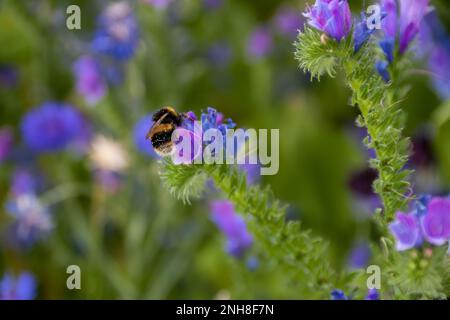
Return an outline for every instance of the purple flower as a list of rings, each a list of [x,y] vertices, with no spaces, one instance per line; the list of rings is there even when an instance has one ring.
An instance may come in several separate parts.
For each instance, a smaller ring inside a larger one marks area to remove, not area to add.
[[[386,15],[385,19],[382,20],[382,29],[386,38],[391,39],[395,41],[397,34],[398,17],[397,0],[381,0],[381,9]]]
[[[317,0],[313,7],[308,8],[307,12],[303,14],[308,20],[309,25],[325,33],[339,42],[350,33],[352,23],[350,7],[347,0]]]
[[[218,8],[223,5],[223,0],[204,0],[203,3],[203,4],[206,9],[213,10]]]
[[[380,300],[380,296],[378,290],[376,289],[369,289],[368,293],[365,299],[366,300]]]
[[[252,57],[257,58],[261,58],[269,54],[272,49],[273,45],[272,37],[268,31],[263,27],[259,27],[251,33],[248,42],[247,48],[248,54]]]
[[[33,300],[36,296],[36,287],[37,287],[35,279],[33,275],[27,272],[22,272],[18,277],[14,277],[11,273],[6,273],[0,281],[0,300]]]
[[[428,63],[428,67],[432,74],[431,80],[434,87],[439,96],[444,100],[450,99],[450,39],[446,39],[445,41],[438,42],[434,47],[430,56]]]
[[[295,9],[288,7],[281,7],[278,11],[275,17],[275,24],[277,29],[280,34],[288,36],[295,36],[302,26],[302,20],[301,15],[297,13]]]
[[[45,236],[53,229],[53,221],[48,211],[34,194],[23,194],[9,201],[6,205],[6,209],[10,215],[15,218],[15,236],[20,243],[23,244],[28,245]]]
[[[18,81],[18,73],[17,69],[9,65],[0,65],[0,87],[11,88],[15,87],[17,85]]]
[[[36,189],[36,181],[34,177],[28,170],[24,169],[17,169],[14,173],[12,178],[11,187],[10,191],[13,197],[18,197],[26,194],[35,193]]]
[[[133,56],[137,48],[139,40],[138,24],[137,23],[135,17],[129,4],[125,1],[121,1],[110,4],[101,15],[98,22],[98,27],[96,31],[91,45],[94,52],[99,54],[103,54],[119,61],[127,61]]]
[[[82,132],[84,127],[84,122],[79,112],[74,107],[64,104],[60,104],[52,102],[48,102],[38,107],[33,109],[26,114],[22,120],[21,129],[23,138],[27,145],[35,152],[55,152],[63,149],[76,140]]]
[[[349,300],[349,299],[342,290],[336,289],[334,289],[331,293],[331,299],[334,300]]]
[[[0,162],[6,159],[10,152],[12,148],[13,142],[13,135],[12,130],[8,127],[4,127],[0,128]]]
[[[424,238],[430,243],[439,246],[445,244],[450,238],[450,200],[442,198],[434,198],[428,205],[428,213],[421,217],[421,224],[423,232]]]
[[[238,166],[240,170],[246,174],[246,180],[248,185],[251,185],[255,184],[260,180],[261,174],[260,172],[261,166],[260,164],[252,164],[246,163]]]
[[[232,57],[232,49],[227,43],[219,42],[214,44],[208,49],[207,56],[208,59],[214,66],[219,67],[226,67],[229,63]]]
[[[234,257],[241,257],[244,253],[253,243],[252,237],[248,231],[244,219],[235,212],[232,202],[226,201],[221,201],[213,201],[211,205],[211,219],[226,237],[227,239],[227,252]]]
[[[114,171],[104,170],[96,170],[95,175],[95,179],[98,184],[107,192],[111,194],[117,193],[120,189],[122,185],[122,180],[123,180],[120,174],[120,173]]]
[[[163,9],[169,6],[172,1],[173,0],[144,0],[144,2],[148,4],[153,6],[158,9]]]
[[[76,79],[76,87],[78,92],[83,95],[85,99],[88,104],[93,105],[97,103],[105,94],[106,90],[106,85],[101,74],[100,67],[96,60],[94,58],[87,56],[82,56],[75,62],[74,67],[74,72]]]
[[[371,257],[371,252],[370,248],[366,242],[360,242],[352,249],[349,256],[348,261],[349,266],[356,269],[361,268],[365,268],[367,265]]]
[[[384,32],[385,39],[380,42],[380,44],[388,60],[392,62],[394,55],[395,40],[398,39],[399,43],[399,53],[403,54],[407,49],[419,32],[422,21],[427,12],[429,0],[399,0],[398,6],[396,0],[381,0],[382,11],[386,13],[386,17],[382,22],[382,28]]]
[[[418,33],[420,29],[420,26],[424,17],[428,12],[428,8],[429,0],[400,0],[400,30],[399,51],[401,55],[405,52],[409,45]]]
[[[146,137],[149,130],[153,124],[152,115],[150,114],[143,117],[135,124],[133,132],[134,144],[139,152],[150,157],[156,158],[159,156],[155,152],[150,141]]]
[[[419,224],[415,216],[411,214],[406,214],[399,211],[396,215],[396,220],[389,224],[389,229],[393,235],[396,241],[396,249],[399,251],[403,251],[412,248],[417,245],[421,238]]]
[[[219,130],[223,138],[223,151],[226,147],[226,130],[235,128],[235,125],[231,119],[224,119],[223,114],[218,112],[214,108],[208,107],[206,112],[203,112],[200,117],[201,121],[197,122],[197,118],[193,112],[186,113],[186,116],[183,121],[181,128],[175,131],[175,150],[173,159],[176,164],[188,164],[202,155],[204,145],[212,143],[212,141],[203,140],[203,134],[210,129],[215,129]],[[180,143],[185,140],[190,141],[190,150],[183,150],[188,143]]]

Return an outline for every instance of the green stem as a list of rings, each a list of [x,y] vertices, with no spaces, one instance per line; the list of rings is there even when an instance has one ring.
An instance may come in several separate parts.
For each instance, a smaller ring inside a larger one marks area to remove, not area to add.
[[[366,56],[359,59],[352,58],[342,59],[343,69],[349,86],[353,94],[353,103],[358,106],[361,113],[358,123],[366,128],[369,136],[366,140],[367,146],[375,151],[377,159],[371,159],[371,164],[378,172],[378,178],[374,185],[374,189],[383,202],[384,210],[381,217],[377,215],[383,226],[388,222],[392,220],[396,211],[404,209],[411,196],[406,195],[410,192],[408,178],[410,171],[403,169],[408,159],[409,143],[407,139],[402,138],[401,119],[401,111],[393,101],[393,96],[389,85],[383,84],[379,76],[368,69],[373,67],[373,61]]]

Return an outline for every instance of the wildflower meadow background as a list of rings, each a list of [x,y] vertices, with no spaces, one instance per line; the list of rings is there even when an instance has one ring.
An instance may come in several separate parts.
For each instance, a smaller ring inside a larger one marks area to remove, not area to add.
[[[450,293],[449,243],[450,231],[450,7],[447,0],[383,0],[379,1],[325,0],[135,0],[0,0],[0,299],[448,299]],[[280,167],[277,175],[259,176],[259,164],[237,166],[176,165],[158,157],[145,137],[152,123],[152,113],[167,105],[202,121],[203,129],[249,128],[280,129]],[[66,23],[68,6],[77,4],[81,11],[81,29],[68,30]],[[368,5],[380,4],[380,29],[367,29]],[[380,286],[367,288],[367,268],[373,264],[381,269]],[[79,266],[81,288],[67,288],[68,266]]]

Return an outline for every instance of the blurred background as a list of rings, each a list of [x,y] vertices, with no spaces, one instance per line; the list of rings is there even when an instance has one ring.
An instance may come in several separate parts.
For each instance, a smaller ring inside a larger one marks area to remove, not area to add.
[[[0,299],[114,299],[313,298],[289,283],[282,272],[248,242],[244,253],[231,250],[217,217],[222,197],[213,186],[200,200],[186,206],[175,200],[163,186],[158,175],[158,160],[145,136],[151,125],[151,113],[168,104],[180,111],[200,112],[211,106],[234,120],[240,128],[280,128],[280,169],[278,175],[260,177],[246,167],[250,183],[270,184],[276,196],[287,205],[289,219],[301,219],[303,227],[331,242],[330,259],[336,268],[363,268],[369,263],[371,256],[369,243],[373,234],[370,216],[379,203],[370,186],[376,175],[366,164],[371,155],[361,143],[364,133],[353,124],[358,111],[349,105],[349,94],[340,78],[312,81],[298,69],[293,53],[297,30],[303,28],[305,1],[245,0],[143,0],[139,1],[73,0],[0,0],[0,209]],[[436,7],[427,32],[432,32],[434,41],[426,47],[418,38],[418,50],[410,71],[410,92],[402,105],[406,115],[406,133],[413,141],[410,165],[415,171],[413,183],[416,194],[448,194],[450,179],[450,83],[450,6],[443,0],[431,2]],[[68,265],[78,265],[81,270],[81,290],[69,290],[66,285]],[[81,10],[81,29],[68,30],[66,9],[75,3]],[[349,1],[355,15],[366,5],[362,1]]]

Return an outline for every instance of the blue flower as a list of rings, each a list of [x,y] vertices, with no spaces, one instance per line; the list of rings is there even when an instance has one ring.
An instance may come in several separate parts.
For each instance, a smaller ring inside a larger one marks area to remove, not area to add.
[[[366,242],[359,242],[351,251],[348,259],[348,263],[351,267],[356,269],[361,268],[365,268],[367,265],[371,257],[371,250],[369,246]]]
[[[350,7],[347,0],[316,0],[314,6],[308,9],[306,13],[303,14],[308,20],[309,25],[325,33],[339,42],[350,33],[352,23]]]
[[[34,151],[39,152],[53,152],[62,150],[77,139],[85,128],[84,122],[79,112],[73,107],[69,105],[49,102],[33,109],[26,114],[22,120],[21,127],[23,138],[28,147]]]
[[[53,221],[48,211],[34,194],[24,194],[10,200],[6,205],[6,210],[11,216],[15,218],[14,233],[14,237],[20,242],[18,243],[26,246],[31,244],[45,236],[53,229]]]
[[[349,299],[342,290],[336,289],[334,289],[331,293],[331,299],[334,300],[349,300]]]
[[[18,277],[14,277],[11,273],[6,273],[0,281],[0,300],[30,300],[36,298],[36,289],[37,285],[34,276],[30,273],[26,272],[22,272]]]
[[[375,64],[375,68],[378,73],[382,78],[385,83],[389,83],[391,78],[390,79],[390,74],[388,69],[389,65],[390,64],[386,61],[382,60],[378,60]]]
[[[146,137],[149,130],[153,124],[152,115],[149,114],[141,118],[135,125],[133,130],[134,144],[139,152],[145,155],[150,156],[154,158],[158,158],[159,157],[154,150],[150,141]]]
[[[380,300],[380,295],[377,289],[369,289],[369,291],[365,299],[366,300]]]
[[[94,52],[96,53],[105,55],[122,62],[126,61],[133,57],[137,48],[139,40],[138,24],[137,23],[131,8],[127,2],[121,1],[112,4],[108,6],[100,17],[98,23],[98,27],[94,35],[94,38],[91,45]]]
[[[372,34],[376,31],[376,27],[370,28],[367,27],[368,22],[365,14],[361,12],[361,17],[354,25],[354,51],[355,53],[359,51],[363,45],[367,42]],[[385,15],[383,15],[380,19],[384,19]]]
[[[244,219],[236,213],[232,203],[228,201],[221,201],[213,201],[211,205],[211,219],[227,238],[227,243],[226,250],[231,255],[238,258],[242,257],[245,252],[252,244],[252,237],[248,231]]]

